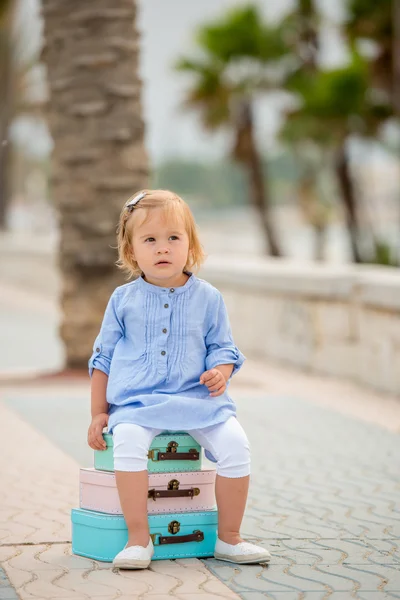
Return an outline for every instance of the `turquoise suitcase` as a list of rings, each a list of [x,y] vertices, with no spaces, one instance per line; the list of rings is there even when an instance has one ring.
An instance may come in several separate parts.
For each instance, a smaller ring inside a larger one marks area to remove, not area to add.
[[[155,437],[150,447],[148,465],[148,472],[153,473],[167,472],[171,473],[176,472],[182,472],[197,471],[201,470],[202,460],[201,446],[189,435],[183,432],[179,432],[173,433],[165,432]],[[110,471],[114,471],[113,450],[113,440],[111,434],[106,433],[102,434],[107,446],[106,450],[100,451],[94,450],[94,466],[96,470]]]
[[[213,557],[217,535],[217,510],[213,511],[154,515],[148,517],[151,536],[153,540],[155,553],[152,560],[203,557]],[[112,562],[114,558],[124,547],[128,538],[126,525],[123,516],[112,515],[81,509],[72,509],[72,553],[104,562]]]

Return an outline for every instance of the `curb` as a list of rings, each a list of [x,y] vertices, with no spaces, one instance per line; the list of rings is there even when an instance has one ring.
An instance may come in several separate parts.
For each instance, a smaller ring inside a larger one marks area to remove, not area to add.
[[[86,369],[65,369],[61,371],[45,371],[37,369],[19,369],[4,371],[0,371],[0,385],[37,384],[52,384],[59,382],[80,383],[84,381],[88,381],[88,373]]]

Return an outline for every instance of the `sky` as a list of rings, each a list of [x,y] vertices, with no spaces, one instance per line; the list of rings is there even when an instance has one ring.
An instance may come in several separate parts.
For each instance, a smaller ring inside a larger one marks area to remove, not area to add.
[[[238,0],[202,0],[196,3],[185,0],[138,0],[138,26],[141,44],[140,75],[143,83],[142,102],[146,127],[146,146],[153,164],[175,157],[207,161],[214,161],[224,156],[229,146],[229,135],[206,133],[201,125],[198,114],[183,108],[185,91],[190,83],[189,75],[175,72],[174,65],[180,56],[191,54],[195,51],[194,36],[196,30],[200,25],[222,15],[227,9],[246,3]],[[321,37],[322,45],[322,61],[327,65],[337,65],[345,60],[343,45],[338,37],[337,24],[343,17],[344,0],[316,0],[328,23]],[[279,126],[282,96],[269,94],[267,97],[260,98],[256,104],[256,127],[260,146],[272,150],[276,145],[274,135]],[[24,34],[24,52],[28,53],[41,45],[40,0],[21,0],[22,7],[18,23]],[[13,127],[13,136],[35,153],[45,154],[51,149],[51,142],[44,125],[23,120]],[[254,0],[268,18],[277,19],[292,7],[294,0]],[[39,89],[44,76],[44,69],[38,69],[36,74]]]

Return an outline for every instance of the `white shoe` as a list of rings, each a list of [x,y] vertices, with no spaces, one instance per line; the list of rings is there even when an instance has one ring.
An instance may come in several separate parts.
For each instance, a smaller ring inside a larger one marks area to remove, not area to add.
[[[271,557],[270,553],[262,547],[246,542],[241,542],[235,545],[228,544],[217,538],[214,554],[214,558],[240,564],[251,564],[266,563],[270,561]]]
[[[123,569],[144,569],[148,567],[154,552],[153,542],[150,537],[148,546],[146,547],[136,545],[124,548],[122,551],[117,554],[113,561],[113,566]]]

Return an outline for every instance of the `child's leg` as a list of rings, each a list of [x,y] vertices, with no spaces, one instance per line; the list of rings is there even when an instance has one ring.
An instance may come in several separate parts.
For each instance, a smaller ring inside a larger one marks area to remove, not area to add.
[[[215,558],[239,564],[252,564],[269,562],[271,555],[265,548],[243,541],[240,535],[240,527],[245,509],[249,485],[250,463],[250,450],[247,438],[236,418],[232,417],[226,422],[213,427],[190,432],[201,445],[211,452],[218,462],[217,470],[216,491],[218,510],[218,536],[214,553]]]
[[[230,478],[217,475],[216,480],[216,497],[218,509],[218,535],[219,539],[229,544],[237,544],[242,541],[240,534],[240,529],[246,505],[249,486],[250,476],[235,478]]]
[[[218,535],[219,539],[229,544],[236,544],[242,541],[240,534],[240,528],[246,505],[249,485],[250,463],[250,448],[245,432],[234,416],[226,422],[216,426],[190,432],[197,441],[205,448],[211,452],[218,462],[216,484],[216,496],[218,508]]]
[[[153,438],[161,431],[142,427],[129,423],[121,423],[115,427],[113,432],[114,454],[114,463],[118,492],[121,506],[128,529],[128,540],[127,547],[136,545],[146,547],[149,542],[149,534],[147,508],[148,488],[148,477],[147,466],[149,448]]]
[[[145,547],[149,544],[149,532],[147,510],[148,475],[147,470],[138,472],[128,472],[116,471],[116,480],[120,502],[128,530],[128,540],[127,547],[137,545]]]

